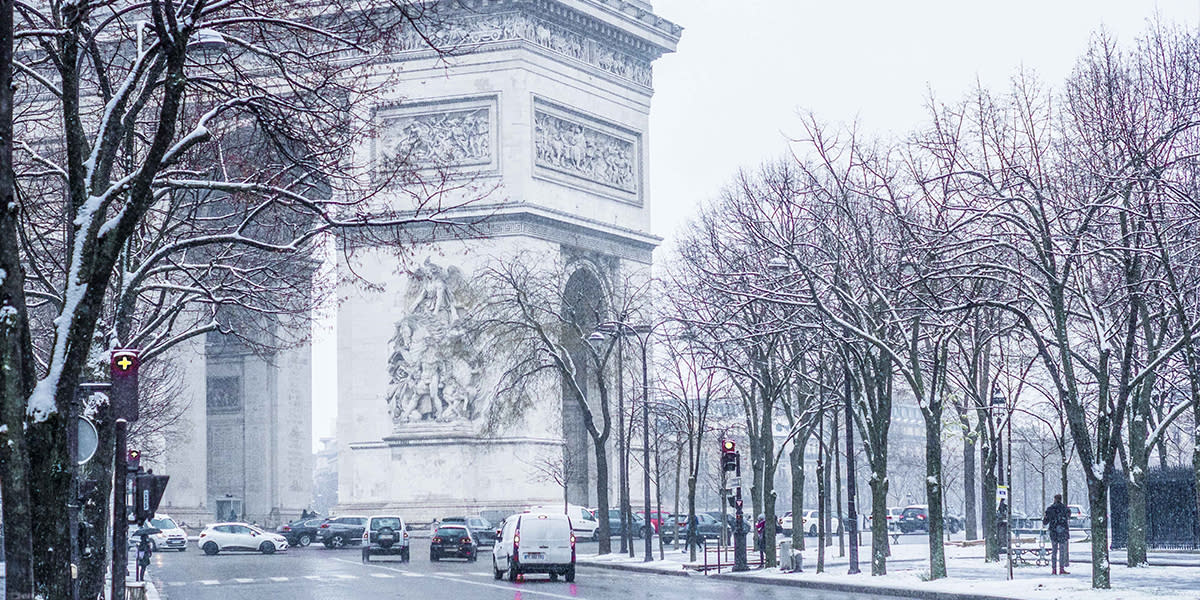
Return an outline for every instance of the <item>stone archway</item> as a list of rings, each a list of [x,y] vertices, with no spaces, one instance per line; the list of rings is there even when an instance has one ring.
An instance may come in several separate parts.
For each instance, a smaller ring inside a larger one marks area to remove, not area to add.
[[[593,373],[586,351],[586,336],[597,327],[606,311],[604,286],[593,269],[583,266],[574,269],[566,283],[563,294],[563,310],[568,322],[563,328],[561,340],[576,366],[576,378],[590,397],[596,394]],[[565,383],[560,386],[564,444],[564,463],[567,467],[568,495],[569,502],[586,506],[591,504],[591,490],[594,485],[593,467],[588,452],[590,437],[584,425],[582,409],[573,394],[569,391],[571,387]]]

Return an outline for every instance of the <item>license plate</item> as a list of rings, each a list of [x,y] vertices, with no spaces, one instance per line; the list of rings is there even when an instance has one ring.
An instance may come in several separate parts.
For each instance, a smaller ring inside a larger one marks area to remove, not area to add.
[[[394,536],[390,534],[383,534],[379,536],[379,539],[384,540],[390,541],[394,540]]]
[[[545,553],[536,552],[538,553],[524,553],[524,559],[545,559]]]

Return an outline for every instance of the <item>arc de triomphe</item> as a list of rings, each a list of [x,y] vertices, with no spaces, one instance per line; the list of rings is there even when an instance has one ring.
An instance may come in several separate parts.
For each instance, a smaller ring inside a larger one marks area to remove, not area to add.
[[[562,488],[529,472],[542,457],[565,451],[583,462],[588,450],[574,402],[564,402],[560,389],[537,401],[519,425],[485,433],[482,426],[495,382],[496,358],[477,355],[461,315],[473,307],[469,283],[488,260],[519,251],[545,257],[547,262],[604,274],[648,266],[657,240],[649,232],[646,154],[653,60],[675,48],[682,28],[659,17],[645,0],[481,0],[464,4],[438,40],[463,51],[448,65],[413,39],[402,41],[398,54],[403,98],[375,108],[380,134],[366,151],[377,157],[403,148],[412,155],[434,157],[475,181],[496,187],[483,205],[471,208],[490,215],[473,236],[438,239],[421,247],[401,266],[393,251],[364,244],[339,254],[337,330],[339,512],[396,510],[415,522],[468,511],[516,509],[526,504],[561,502]],[[594,484],[582,468],[571,485],[573,502],[594,502]]]

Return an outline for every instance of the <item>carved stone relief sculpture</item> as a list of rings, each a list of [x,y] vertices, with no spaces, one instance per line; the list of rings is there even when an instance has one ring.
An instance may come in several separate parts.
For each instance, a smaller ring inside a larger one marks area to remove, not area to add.
[[[422,166],[462,166],[488,163],[491,159],[491,125],[489,109],[484,107],[470,109],[410,115],[397,115],[385,116],[381,119],[382,131],[380,142],[381,151],[386,156],[404,156],[412,163]]]
[[[440,48],[460,50],[467,46],[505,41],[524,40],[563,56],[586,63],[623,78],[647,87],[652,86],[652,69],[649,61],[607,48],[599,42],[552,22],[521,13],[514,12],[457,18],[445,27],[431,34],[433,42]],[[398,40],[399,50],[404,51],[428,49],[426,41],[417,32],[408,31]]]
[[[421,422],[463,422],[477,418],[482,407],[477,404],[484,365],[466,328],[466,317],[472,301],[469,286],[457,267],[441,267],[427,258],[423,265],[414,272],[404,304],[406,313],[395,326],[388,363],[390,379],[387,399],[388,409],[395,429],[402,429],[403,424]]]
[[[535,157],[538,165],[557,170],[633,193],[637,191],[636,149],[633,142],[569,120],[541,111],[535,111]]]

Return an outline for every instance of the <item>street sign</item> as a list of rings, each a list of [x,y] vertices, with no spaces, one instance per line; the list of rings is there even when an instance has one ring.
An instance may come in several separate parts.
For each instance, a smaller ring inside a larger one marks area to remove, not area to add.
[[[733,477],[728,480],[727,485],[727,489],[732,490],[742,486],[741,477]]]
[[[140,524],[153,517],[162,497],[170,477],[168,476],[143,473],[136,476],[134,488],[135,492],[134,503],[135,521]]]
[[[88,417],[79,416],[77,425],[78,429],[77,437],[76,456],[77,464],[82,465],[88,462],[94,455],[98,447],[98,430]]]
[[[1007,501],[1008,497],[1009,488],[1005,485],[1001,485],[997,487],[997,492],[996,496],[997,500],[997,504],[1003,501]]]

